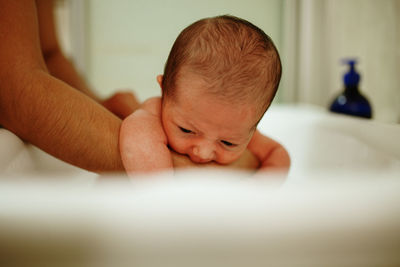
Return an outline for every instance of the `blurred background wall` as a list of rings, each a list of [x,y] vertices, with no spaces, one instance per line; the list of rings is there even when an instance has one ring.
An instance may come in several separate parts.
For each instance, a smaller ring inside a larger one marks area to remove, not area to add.
[[[173,43],[180,31],[191,23],[201,18],[223,14],[230,14],[247,19],[264,30],[273,39],[279,50],[283,61],[283,77],[276,101],[282,103],[307,103],[327,107],[333,99],[342,89],[342,76],[347,68],[339,62],[344,58],[350,57],[359,59],[358,69],[362,76],[360,89],[369,99],[372,105],[375,119],[385,122],[400,123],[400,0],[250,0],[246,1],[230,0],[212,0],[195,1],[173,0],[117,0],[113,1],[101,0],[64,0],[56,2],[59,33],[63,47],[98,94],[103,97],[107,97],[118,88],[132,88],[141,100],[161,93],[154,77],[162,72],[164,64]]]
[[[375,119],[386,122],[400,122],[400,5],[400,0],[300,0],[284,1],[283,14],[283,46],[282,53],[285,60],[286,73],[282,85],[282,101],[309,103],[328,107],[333,97],[339,93],[343,85],[342,76],[348,68],[340,62],[344,58],[356,58],[359,62],[357,67],[361,75],[361,90],[371,102]]]

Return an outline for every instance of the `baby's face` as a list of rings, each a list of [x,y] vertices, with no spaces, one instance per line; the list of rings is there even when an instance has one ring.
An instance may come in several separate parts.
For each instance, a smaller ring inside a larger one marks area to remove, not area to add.
[[[213,161],[223,164],[227,164],[232,162],[239,158],[246,148],[253,135],[258,118],[254,105],[244,105],[236,106],[220,100],[214,96],[204,93],[202,82],[194,79],[188,79],[186,80],[182,78],[177,84],[176,93],[173,99],[164,99],[162,111],[162,121],[165,132],[168,138],[169,146],[174,150],[179,153],[188,155],[193,162],[202,163]]]

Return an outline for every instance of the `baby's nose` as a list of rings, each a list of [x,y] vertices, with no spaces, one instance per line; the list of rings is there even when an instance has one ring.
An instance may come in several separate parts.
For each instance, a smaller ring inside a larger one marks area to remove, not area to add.
[[[214,145],[208,144],[203,143],[193,147],[193,154],[195,157],[195,161],[203,162],[207,162],[211,161],[215,159],[215,150],[213,146]]]

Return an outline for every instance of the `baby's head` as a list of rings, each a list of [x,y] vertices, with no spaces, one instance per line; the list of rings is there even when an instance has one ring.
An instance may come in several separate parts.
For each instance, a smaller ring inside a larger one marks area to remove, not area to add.
[[[199,20],[183,30],[174,43],[166,64],[163,77],[159,75],[158,80],[162,88],[163,101],[162,114],[162,121],[170,146],[179,153],[186,154],[195,162],[208,162],[213,160],[222,164],[230,163],[240,157],[251,139],[258,123],[274,98],[281,77],[281,65],[278,53],[271,39],[261,30],[247,21],[231,16],[221,16]]]

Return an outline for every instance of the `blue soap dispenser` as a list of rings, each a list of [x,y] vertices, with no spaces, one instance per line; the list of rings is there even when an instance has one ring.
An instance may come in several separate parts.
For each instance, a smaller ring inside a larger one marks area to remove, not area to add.
[[[337,96],[331,105],[329,109],[333,112],[355,116],[366,118],[372,118],[372,110],[368,100],[359,91],[359,87],[360,75],[356,72],[355,68],[356,60],[346,60],[345,62],[350,66],[349,70],[343,77],[345,88],[344,92]]]

